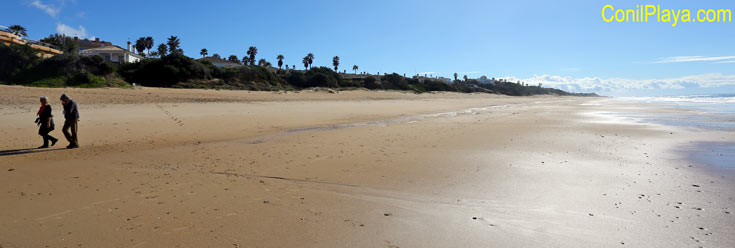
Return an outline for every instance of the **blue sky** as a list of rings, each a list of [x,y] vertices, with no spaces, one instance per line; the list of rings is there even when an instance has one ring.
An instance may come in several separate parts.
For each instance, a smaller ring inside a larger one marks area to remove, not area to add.
[[[179,36],[186,55],[197,58],[202,47],[226,57],[232,54],[242,57],[250,45],[259,49],[258,57],[274,62],[278,54],[284,54],[286,64],[301,66],[300,61],[309,51],[316,55],[315,65],[331,66],[331,57],[338,55],[341,59],[341,68],[349,70],[355,65],[370,73],[396,72],[409,75],[429,73],[450,78],[454,72],[473,78],[483,76],[521,80],[574,91],[595,91],[607,95],[654,95],[696,93],[735,92],[735,31],[735,23],[679,23],[675,28],[666,23],[605,23],[600,13],[607,1],[457,1],[408,0],[338,1],[102,1],[69,0],[10,0],[3,4],[6,9],[0,19],[0,25],[20,24],[28,29],[29,38],[38,39],[57,32],[89,37],[98,37],[124,47],[129,38],[132,42],[140,36],[152,36],[158,44],[171,35]],[[663,9],[735,9],[734,1],[656,1]],[[624,0],[611,3],[615,8],[628,9],[649,2]]]

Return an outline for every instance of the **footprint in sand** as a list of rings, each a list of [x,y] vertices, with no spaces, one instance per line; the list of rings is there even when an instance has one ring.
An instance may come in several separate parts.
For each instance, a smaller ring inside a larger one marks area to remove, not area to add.
[[[473,220],[482,221],[486,223],[487,223],[488,226],[494,227],[497,225],[492,223],[491,223],[484,218],[480,217],[477,217],[473,216],[472,218]]]

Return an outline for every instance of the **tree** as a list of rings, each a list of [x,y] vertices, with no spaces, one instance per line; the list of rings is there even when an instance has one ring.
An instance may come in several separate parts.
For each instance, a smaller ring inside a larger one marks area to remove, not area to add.
[[[61,49],[64,53],[77,54],[79,49],[79,43],[72,38],[63,34],[54,34],[40,40],[42,42],[50,44],[55,46]]]
[[[202,50],[201,48],[200,55],[202,55],[202,57],[206,57],[208,54],[208,50],[205,48],[203,48]]]
[[[180,41],[178,37],[176,36],[170,36],[168,39],[167,43],[169,51],[172,54],[176,53],[180,53],[181,51],[179,47],[180,47]]]
[[[240,63],[240,62],[237,56],[235,55],[231,55],[228,57],[228,61],[235,63]]]
[[[468,76],[466,75],[463,76],[464,81],[467,81],[468,80]]]
[[[145,49],[146,49],[145,45],[145,39],[144,37],[140,37],[135,43],[134,46],[135,50],[139,53],[137,54],[142,54]]]
[[[14,34],[23,37],[27,36],[27,30],[23,26],[17,25],[12,25],[7,28]]]
[[[339,56],[335,56],[334,58],[333,56],[333,62],[334,70],[337,71],[338,71],[339,61],[340,60]]]
[[[272,64],[264,59],[265,58],[261,58],[258,62],[258,66],[266,67],[270,67]]]
[[[452,75],[454,76],[454,80],[457,81],[458,79],[458,75],[456,72]]]
[[[357,70],[360,68],[356,65],[353,65],[352,70],[355,71],[355,76],[357,74]]]
[[[243,65],[248,65],[250,62],[249,57],[245,56],[242,58],[242,61]]]
[[[254,46],[250,46],[247,52],[248,58],[249,56],[249,61],[250,65],[254,65],[255,61],[255,58],[258,51],[256,47]]]
[[[149,36],[145,38],[145,46],[150,57],[150,49],[154,46],[154,42],[153,38]]]
[[[280,70],[283,64],[283,62],[284,56],[279,54],[277,57],[279,70]]]
[[[162,43],[161,45],[160,43],[157,49],[158,55],[162,57],[166,55],[168,49],[167,45]]]
[[[307,68],[308,70],[309,62],[309,57],[308,55],[304,57],[302,61],[304,65],[306,71]]]
[[[312,68],[312,64],[315,57],[314,56],[312,53],[308,53],[307,55],[309,67]]]
[[[216,53],[211,56],[214,58],[222,59],[220,58],[222,57],[218,54]]]

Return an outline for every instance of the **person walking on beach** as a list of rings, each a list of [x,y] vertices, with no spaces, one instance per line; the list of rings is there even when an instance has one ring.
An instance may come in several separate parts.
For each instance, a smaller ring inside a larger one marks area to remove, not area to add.
[[[64,109],[64,113],[65,121],[62,131],[70,144],[66,148],[70,149],[79,147],[78,143],[77,132],[77,126],[79,118],[79,114],[78,110],[77,105],[68,95],[62,94],[60,98]]]
[[[42,95],[40,98],[41,107],[37,113],[38,118],[36,120],[37,125],[38,123],[39,129],[38,134],[43,137],[43,145],[37,148],[49,148],[49,141],[51,141],[51,146],[53,146],[57,143],[58,139],[49,135],[50,132],[55,129],[55,125],[54,125],[51,105],[47,104],[48,98]]]

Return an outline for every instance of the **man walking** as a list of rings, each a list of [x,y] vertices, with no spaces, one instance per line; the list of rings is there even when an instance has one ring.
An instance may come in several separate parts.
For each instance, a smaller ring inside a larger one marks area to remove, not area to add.
[[[70,144],[66,148],[70,149],[79,147],[78,143],[77,134],[77,126],[79,118],[79,113],[77,108],[77,104],[66,94],[62,94],[60,98],[62,102],[64,113],[65,121],[62,130],[63,133]]]

